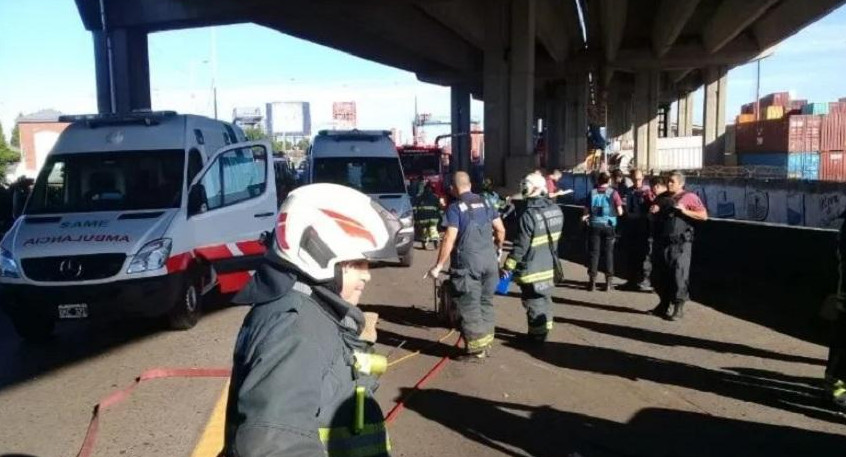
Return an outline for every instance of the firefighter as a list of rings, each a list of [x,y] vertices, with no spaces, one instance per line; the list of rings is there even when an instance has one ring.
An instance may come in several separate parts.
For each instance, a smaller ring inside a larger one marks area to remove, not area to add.
[[[369,322],[357,306],[364,288],[370,279],[368,262],[396,257],[395,235],[400,227],[397,219],[367,196],[353,189],[333,184],[313,184],[293,191],[280,208],[275,231],[270,237],[264,262],[234,302],[253,306],[243,323],[236,341],[225,423],[224,456],[241,457],[280,455],[291,456],[388,456],[390,449],[382,412],[372,395],[377,385],[376,377],[386,368],[385,358],[373,353],[374,336],[365,340],[361,334],[375,332],[375,322]]]
[[[493,181],[489,178],[485,178],[482,182],[482,191],[480,195],[487,203],[491,208],[493,208],[499,212],[505,207],[505,202],[502,198],[493,188]]]
[[[440,234],[438,230],[438,226],[441,216],[440,201],[438,197],[434,192],[434,188],[432,184],[427,182],[424,187],[422,194],[416,199],[414,210],[415,224],[424,249],[428,251],[430,242],[434,243],[436,249],[440,240]]]
[[[547,188],[544,178],[536,174],[530,174],[521,181],[521,193],[526,202],[517,216],[519,223],[519,233],[503,268],[503,276],[514,273],[515,280],[521,289],[521,299],[527,314],[528,336],[531,341],[543,343],[553,326],[553,320],[550,311],[550,296],[554,286],[554,273],[557,244],[563,228],[563,214],[560,207],[547,198]]]
[[[833,402],[836,408],[842,412],[846,413],[846,310],[843,305],[846,300],[846,291],[843,286],[846,279],[846,223],[841,225],[838,240],[839,278],[837,294],[837,316],[834,326],[833,336],[830,342],[828,359],[825,372],[825,379]]]
[[[436,279],[449,259],[450,263],[450,281],[461,322],[461,332],[466,345],[464,354],[457,358],[463,361],[479,361],[485,358],[494,339],[495,315],[492,301],[499,278],[498,250],[502,249],[505,237],[505,228],[497,212],[487,204],[481,196],[472,193],[469,175],[465,172],[456,172],[453,178],[453,187],[456,199],[446,210],[443,225],[446,229],[436,265],[429,270],[426,276]]]
[[[676,170],[670,174],[667,180],[667,191],[656,197],[656,201],[649,209],[654,216],[653,233],[653,277],[652,284],[659,297],[659,305],[650,312],[657,316],[670,320],[677,320],[683,317],[685,304],[689,297],[689,278],[694,230],[693,221],[706,221],[708,217],[706,208],[696,194],[684,190],[685,176]],[[670,314],[670,305],[674,308]]]

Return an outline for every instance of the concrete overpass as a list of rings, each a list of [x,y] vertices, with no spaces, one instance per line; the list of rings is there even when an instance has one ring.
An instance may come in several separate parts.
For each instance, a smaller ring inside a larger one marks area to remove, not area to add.
[[[356,0],[149,0],[129,2],[114,0],[75,0],[86,28],[93,32],[97,79],[98,105],[101,112],[150,108],[150,86],[147,36],[150,32],[215,25],[251,22],[367,59],[413,72],[423,81],[451,86],[453,132],[469,131],[471,95],[485,101],[486,173],[500,183],[512,185],[537,162],[533,152],[533,128],[537,119],[546,119],[550,166],[570,168],[578,163],[587,146],[584,132],[589,122],[608,126],[611,136],[631,136],[635,144],[635,161],[648,168],[656,161],[659,116],[668,116],[670,103],[679,101],[679,134],[690,133],[694,109],[691,92],[704,85],[706,92],[703,110],[706,163],[720,159],[725,122],[726,74],[729,69],[767,53],[775,45],[833,10],[845,0]],[[460,168],[469,166],[469,138],[456,139]]]

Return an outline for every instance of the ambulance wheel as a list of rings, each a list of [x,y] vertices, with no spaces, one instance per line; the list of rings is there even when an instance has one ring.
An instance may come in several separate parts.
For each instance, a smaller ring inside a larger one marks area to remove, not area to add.
[[[172,309],[167,316],[167,323],[169,328],[173,330],[187,330],[194,327],[198,323],[201,313],[200,298],[201,296],[198,281],[187,280]]]
[[[10,319],[17,333],[23,340],[31,342],[42,342],[49,339],[53,334],[55,327],[55,321],[51,318],[32,313],[21,312],[9,313]]]
[[[407,254],[404,255],[399,257],[400,262],[400,266],[406,268],[411,266],[413,262],[413,257],[414,249],[410,249]]]

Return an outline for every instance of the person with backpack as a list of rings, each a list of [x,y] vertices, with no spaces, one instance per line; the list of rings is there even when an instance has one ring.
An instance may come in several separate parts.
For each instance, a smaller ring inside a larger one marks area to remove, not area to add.
[[[605,277],[605,291],[613,291],[614,263],[614,248],[616,237],[617,218],[623,215],[623,202],[618,192],[610,186],[611,176],[606,172],[602,172],[597,175],[597,186],[591,190],[583,219],[588,224],[590,261],[589,268],[589,291],[595,291],[600,255],[604,251],[606,260]]]
[[[667,179],[667,191],[656,197],[654,204],[650,208],[650,212],[653,216],[653,250],[652,254],[653,276],[652,284],[659,297],[659,304],[650,313],[668,320],[679,320],[683,315],[683,308],[689,297],[689,279],[695,221],[704,221],[708,219],[707,209],[697,195],[684,189],[685,177],[681,172],[673,171]],[[670,315],[671,304],[674,309]]]
[[[550,295],[554,287],[555,269],[557,265],[557,245],[562,233],[564,217],[560,207],[547,198],[547,190],[544,178],[536,174],[530,174],[521,181],[521,193],[526,202],[517,213],[519,232],[513,243],[513,248],[506,260],[503,269],[503,278],[515,271],[515,280],[520,285],[522,302],[527,314],[528,329],[527,334],[531,342],[543,343],[553,326],[553,320],[550,311]]]

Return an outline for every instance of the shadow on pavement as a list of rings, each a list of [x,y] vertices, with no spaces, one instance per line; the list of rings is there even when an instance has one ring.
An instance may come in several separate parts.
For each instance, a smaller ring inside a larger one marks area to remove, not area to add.
[[[421,354],[438,357],[453,356],[457,354],[457,350],[448,344],[421,338],[410,337],[385,330],[379,329],[377,333],[377,342],[390,348],[398,348],[402,343],[402,350],[410,352],[420,351]],[[398,358],[403,354],[398,354],[391,358]]]
[[[604,311],[618,312],[621,313],[643,315],[644,312],[631,307],[619,306],[607,304],[603,304],[588,302],[567,298],[552,296],[551,299],[553,303],[574,306],[599,310]],[[605,292],[598,291],[597,294],[604,294]]]
[[[703,457],[720,456],[825,456],[842,455],[846,445],[846,436],[717,417],[704,414],[658,408],[643,408],[625,424],[576,413],[562,411],[546,406],[533,406],[482,399],[439,389],[426,389],[417,392],[406,404],[407,408],[503,455],[515,456],[558,457],[575,456],[592,457],[647,456],[654,457],[667,456]],[[401,395],[406,395],[410,389],[404,389]]]
[[[49,372],[99,355],[126,344],[139,341],[166,331],[160,319],[139,319],[131,318],[115,320],[103,320],[64,322],[57,323],[55,335],[47,341],[36,343],[25,342],[19,338],[5,314],[0,311],[0,391]],[[233,295],[213,295],[204,305],[204,315],[208,316],[225,308]]]
[[[704,368],[699,366],[640,355],[607,348],[549,341],[540,347],[528,347],[518,334],[505,329],[497,328],[497,336],[507,346],[524,351],[537,359],[558,367],[619,377],[631,380],[646,380],[670,386],[676,386],[788,411],[821,420],[845,423],[844,417],[829,409],[822,390],[806,386],[792,386],[778,380],[779,374],[761,370],[754,376]]]
[[[363,304],[358,307],[365,312],[374,312],[379,314],[380,320],[386,321],[405,326],[428,328],[437,327],[441,326],[433,307],[429,308],[424,308],[376,304]]]
[[[815,358],[780,353],[741,344],[710,340],[687,336],[653,331],[649,330],[606,323],[568,318],[554,317],[555,322],[570,324],[596,332],[640,341],[648,343],[666,346],[681,346],[704,349],[722,353],[729,353],[784,361],[817,365],[825,365],[827,361]]]

